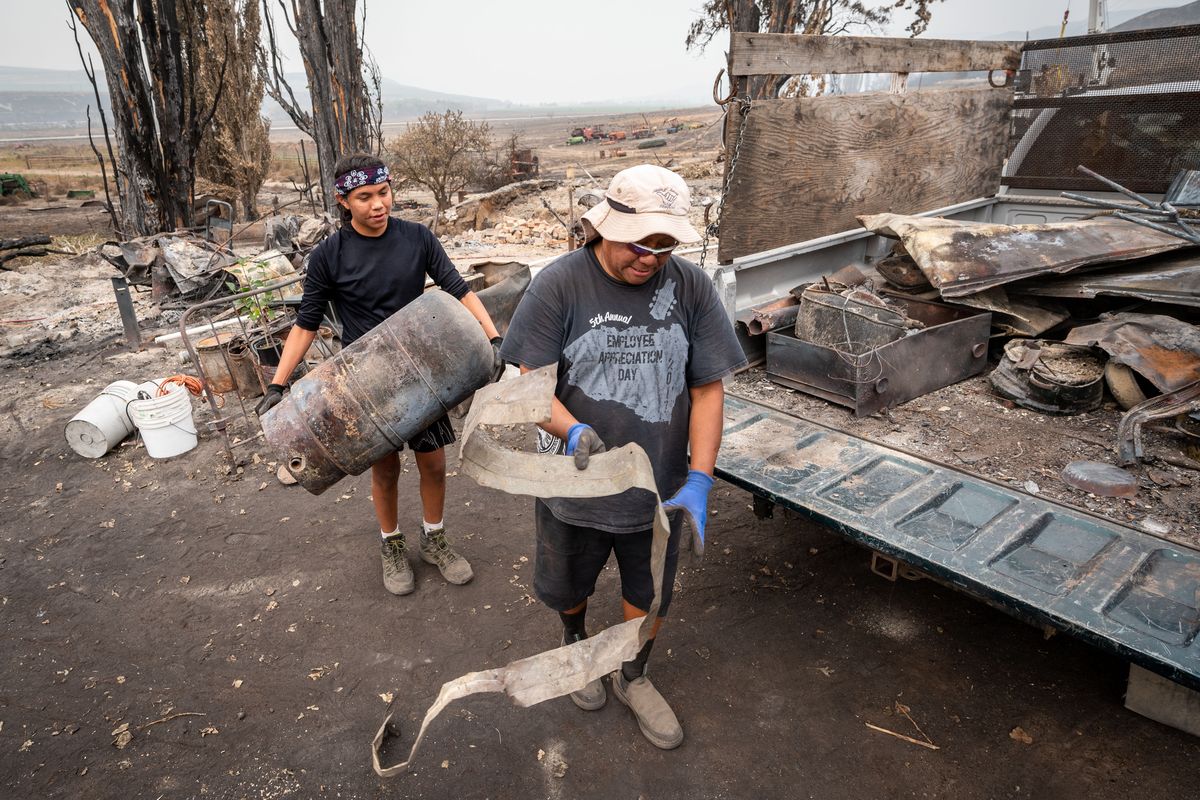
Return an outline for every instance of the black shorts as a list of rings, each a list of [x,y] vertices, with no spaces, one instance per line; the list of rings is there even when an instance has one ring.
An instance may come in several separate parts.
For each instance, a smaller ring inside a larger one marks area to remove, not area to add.
[[[445,414],[429,426],[407,441],[408,448],[417,453],[427,453],[436,451],[456,441],[456,436],[449,420]]]
[[[565,523],[555,517],[544,503],[538,500],[535,504],[536,546],[534,572],[534,592],[541,601],[555,611],[563,612],[576,607],[593,594],[597,578],[607,562],[610,554],[615,552],[620,573],[623,599],[631,605],[644,611],[648,610],[654,596],[653,579],[650,568],[652,530],[630,533],[613,533]],[[665,563],[659,617],[665,616],[670,604],[678,560],[678,548],[682,522],[680,514],[672,522]]]

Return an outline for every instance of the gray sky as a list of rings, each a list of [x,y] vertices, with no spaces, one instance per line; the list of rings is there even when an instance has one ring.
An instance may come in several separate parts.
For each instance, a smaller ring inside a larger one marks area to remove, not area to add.
[[[385,76],[399,82],[439,91],[534,103],[650,99],[701,104],[710,103],[712,81],[722,65],[728,38],[722,33],[702,56],[685,50],[682,41],[703,0],[522,0],[515,2],[460,0],[451,3],[368,0],[368,42]],[[1074,20],[1086,21],[1088,0],[948,0],[934,7],[934,18],[926,37],[951,38],[990,37],[1058,24],[1068,3]],[[0,0],[0,17],[8,34],[0,55],[3,65],[77,70],[79,62],[67,24],[66,4],[57,0]],[[1109,0],[1110,15],[1186,4],[1181,0]],[[906,21],[898,18],[890,33],[900,35]],[[301,71],[300,62],[293,56],[287,68]]]

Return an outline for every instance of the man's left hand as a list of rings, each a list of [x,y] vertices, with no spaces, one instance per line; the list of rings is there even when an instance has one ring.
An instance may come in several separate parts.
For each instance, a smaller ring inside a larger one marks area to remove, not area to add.
[[[674,496],[662,504],[665,511],[683,511],[693,532],[692,549],[697,557],[703,556],[705,531],[707,519],[707,499],[714,482],[713,477],[699,470],[690,470],[686,482]]]
[[[496,382],[500,380],[505,370],[505,364],[500,354],[503,343],[503,337],[497,336],[490,339],[490,342],[493,348],[494,357],[493,370],[491,378],[491,382]]]

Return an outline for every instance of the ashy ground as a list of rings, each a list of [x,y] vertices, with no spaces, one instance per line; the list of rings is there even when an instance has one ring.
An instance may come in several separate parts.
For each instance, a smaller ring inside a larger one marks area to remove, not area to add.
[[[757,520],[747,494],[720,482],[714,488],[707,557],[681,573],[672,612],[651,661],[651,676],[676,708],[688,736],[678,751],[660,752],[643,740],[628,710],[612,699],[600,712],[584,713],[563,698],[523,710],[494,695],[453,704],[433,725],[411,774],[380,781],[370,769],[369,742],[392,700],[402,737],[387,756],[401,759],[442,682],[548,649],[558,642],[557,618],[531,597],[532,501],[477,487],[451,463],[446,524],[477,575],[467,587],[449,587],[426,565],[417,564],[418,592],[403,599],[384,592],[367,477],[349,478],[318,498],[277,482],[273,454],[249,443],[227,458],[222,440],[206,433],[196,450],[172,460],[153,461],[134,439],[95,462],[76,456],[62,437],[65,423],[110,380],[158,377],[181,370],[175,348],[125,353],[105,264],[86,256],[28,263],[0,278],[0,553],[0,797],[25,798],[688,798],[998,798],[1191,797],[1200,778],[1200,741],[1123,710],[1126,664],[1063,635],[1052,637],[931,581],[889,583],[868,572],[869,553],[815,524],[777,510],[774,519]],[[1132,502],[1086,497],[1056,479],[1067,459],[1108,457],[1116,410],[1060,421],[1005,406],[980,377],[866,419],[766,382],[752,371],[730,385],[739,394],[935,459],[1139,525],[1148,518],[1168,522],[1175,537],[1195,543],[1198,494],[1191,472],[1163,467],[1142,470],[1143,490]],[[0,236],[49,231],[104,238],[104,214],[59,202],[38,201],[0,208]],[[699,197],[720,184],[708,131],[694,130],[708,155],[656,151],[666,164],[677,157]],[[512,245],[463,242],[450,253],[456,262],[551,255]],[[604,574],[588,618],[593,631],[619,620],[616,574]],[[600,182],[616,167],[593,146],[546,146],[555,169],[601,161]],[[145,342],[170,328],[147,299],[136,296]],[[416,472],[402,476],[403,521],[417,529]],[[536,214],[545,199],[565,215],[565,189],[512,208],[514,217]],[[1150,431],[1150,447],[1171,446],[1163,433]]]
[[[442,682],[551,648],[559,638],[556,617],[531,597],[531,501],[480,488],[459,474],[452,458],[447,525],[477,574],[467,587],[446,586],[429,566],[417,565],[418,592],[398,599],[383,591],[367,478],[349,478],[319,498],[276,482],[270,453],[248,444],[230,462],[218,437],[176,460],[153,461],[133,442],[96,461],[83,460],[65,446],[62,425],[108,380],[174,370],[171,352],[123,353],[114,335],[34,360],[8,361],[0,434],[0,630],[0,795],[7,797],[164,798],[452,797],[545,798],[945,797],[949,798],[1190,796],[1200,776],[1198,740],[1127,712],[1121,707],[1126,664],[1061,635],[1045,640],[1041,632],[931,581],[889,583],[867,572],[868,553],[808,521],[778,512],[771,521],[754,518],[747,494],[717,482],[706,560],[682,572],[674,606],[652,660],[651,675],[678,712],[688,736],[678,751],[660,752],[643,740],[629,712],[612,698],[600,712],[581,712],[565,698],[521,710],[496,695],[454,704],[434,723],[411,774],[380,781],[369,768],[369,742],[393,698],[402,738],[388,756],[399,761]],[[593,631],[619,619],[616,575],[604,574],[589,616]],[[401,486],[408,529],[417,525],[415,469]],[[927,747],[872,729],[869,724],[936,746]]]

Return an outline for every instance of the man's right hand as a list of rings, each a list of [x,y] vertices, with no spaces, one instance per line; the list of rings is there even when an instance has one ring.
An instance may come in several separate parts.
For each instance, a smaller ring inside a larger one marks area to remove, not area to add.
[[[261,417],[269,410],[282,401],[283,397],[283,393],[286,387],[280,384],[270,383],[262,399],[257,405],[254,412]]]
[[[605,452],[605,445],[593,428],[583,423],[577,423],[568,428],[566,451],[566,455],[573,455],[576,468],[580,470],[587,469],[591,454]]]

